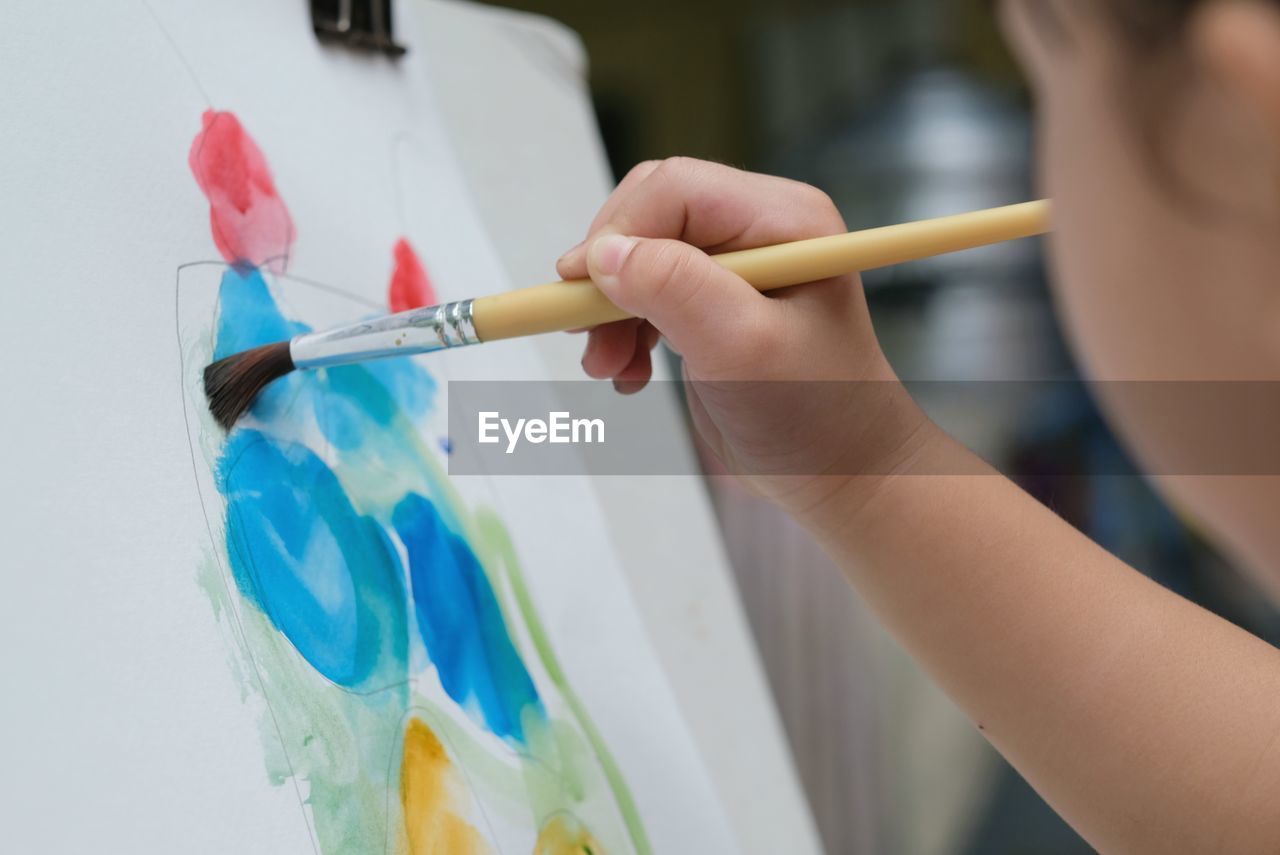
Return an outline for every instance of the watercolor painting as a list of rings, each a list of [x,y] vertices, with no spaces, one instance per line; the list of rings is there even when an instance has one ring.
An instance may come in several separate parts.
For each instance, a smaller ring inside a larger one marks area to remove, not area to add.
[[[463,500],[445,472],[449,444],[439,412],[440,383],[419,359],[399,359],[295,373],[269,387],[229,435],[204,417],[190,428],[216,494],[206,505],[214,554],[200,581],[232,647],[228,654],[248,704],[259,711],[266,774],[273,785],[296,790],[314,848],[319,853],[451,853],[530,852],[542,855],[649,852],[645,831],[624,778],[557,661],[511,539],[495,511]],[[372,306],[329,286],[294,279],[288,272],[298,229],[276,185],[267,158],[233,112],[208,110],[186,156],[196,185],[207,201],[211,240],[224,262],[204,269],[217,273],[216,298],[205,329],[183,340],[184,360],[193,366],[307,331],[316,323],[293,308],[292,293],[351,318],[435,303],[429,267],[404,237],[389,235],[386,305]],[[200,411],[202,390],[186,388],[192,413]]]

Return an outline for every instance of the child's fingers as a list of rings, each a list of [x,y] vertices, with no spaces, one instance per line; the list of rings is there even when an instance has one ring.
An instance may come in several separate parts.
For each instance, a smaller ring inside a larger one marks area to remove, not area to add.
[[[846,228],[830,197],[812,186],[787,179],[750,173],[718,164],[674,157],[661,163],[645,179],[617,197],[616,210],[599,225],[598,232],[613,232],[642,237],[675,238],[714,253],[839,233]]]
[[[662,337],[660,331],[650,323],[646,321],[639,328],[638,336],[644,343],[645,349],[652,351],[657,345]]]
[[[646,179],[659,165],[662,161],[650,160],[638,164],[631,169],[610,195],[595,217],[588,230],[587,238],[563,254],[557,262],[557,273],[564,279],[583,278],[587,276],[585,249],[591,237],[610,219],[620,203],[632,190]]]
[[[722,165],[685,158],[673,158],[659,162],[647,162],[633,169],[606,202],[593,223],[587,240],[562,256],[556,268],[564,279],[586,276],[586,248],[600,233],[613,232],[644,237],[675,238],[715,253],[840,233],[846,229],[842,217],[828,196],[812,186],[787,179],[746,172]]]
[[[585,255],[583,251],[587,241],[584,241],[568,251],[556,262],[556,271],[558,276],[564,280],[580,279],[586,277]]]
[[[613,379],[614,388],[622,394],[633,394],[642,390],[648,383],[652,376],[652,356],[647,334],[642,328],[637,338],[636,347],[631,360]]]
[[[593,220],[588,230],[588,236],[595,234],[609,222],[622,202],[630,196],[632,192],[644,182],[662,165],[663,161],[659,160],[649,160],[640,163],[630,169],[627,174],[610,195]]]
[[[734,375],[754,372],[771,338],[783,338],[784,319],[827,314],[821,305],[838,310],[850,295],[799,296],[786,312],[695,247],[726,251],[844,232],[844,223],[829,197],[809,185],[684,158],[641,164],[625,177],[594,220],[588,241],[566,254],[556,266],[565,279],[590,275],[615,303],[658,328],[652,332],[633,321],[593,330],[583,362],[590,377],[614,377],[627,386],[649,376],[653,363],[648,354],[660,334],[703,373]],[[834,289],[857,290],[851,277],[823,284]],[[597,258],[597,247],[612,246]]]
[[[637,332],[640,322],[636,319],[628,319],[596,327],[590,333],[582,360],[583,370],[593,379],[611,379],[624,369],[632,359],[636,350]]]
[[[789,310],[813,318],[843,318],[860,317],[867,312],[865,294],[856,275],[847,275],[777,290],[771,293],[771,298]]]
[[[713,372],[725,366],[743,366],[760,343],[761,332],[770,327],[769,300],[739,277],[712,261],[706,254],[682,241],[639,239],[618,235],[604,235],[593,242],[588,252],[591,277],[612,301],[638,317],[645,318],[658,329],[686,359],[699,363],[703,370]]]

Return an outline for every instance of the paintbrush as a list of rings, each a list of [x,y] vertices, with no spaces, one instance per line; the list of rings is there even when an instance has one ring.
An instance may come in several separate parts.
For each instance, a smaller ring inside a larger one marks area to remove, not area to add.
[[[214,418],[228,431],[267,385],[297,369],[310,369],[389,357],[424,353],[472,344],[594,326],[630,317],[586,279],[548,283],[499,294],[413,310],[257,347],[214,362],[204,370],[205,389]],[[1044,200],[952,216],[720,254],[713,259],[762,291],[766,291],[1044,233],[1049,230],[1050,203]]]

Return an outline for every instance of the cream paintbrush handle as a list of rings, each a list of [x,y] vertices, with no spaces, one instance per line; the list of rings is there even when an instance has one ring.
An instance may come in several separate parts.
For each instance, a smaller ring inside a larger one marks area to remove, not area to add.
[[[1044,200],[941,218],[721,254],[713,258],[763,292],[775,289],[1044,233],[1049,230],[1050,203]],[[601,293],[589,279],[549,283],[473,300],[473,322],[480,341],[492,341],[597,325],[630,317]]]

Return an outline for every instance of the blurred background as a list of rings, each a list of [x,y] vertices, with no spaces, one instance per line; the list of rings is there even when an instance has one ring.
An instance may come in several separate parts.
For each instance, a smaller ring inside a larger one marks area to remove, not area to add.
[[[853,229],[1032,199],[1030,105],[1023,79],[1001,42],[991,0],[654,0],[630,5],[566,0],[509,0],[495,4],[553,16],[581,34],[590,58],[590,85],[611,163],[618,178],[638,161],[680,154],[813,182],[833,197]],[[742,596],[813,813],[829,853],[1082,853],[1091,851],[1014,773],[881,629],[807,536],[770,508],[726,485],[711,486]],[[1126,458],[1081,388],[1065,382],[1006,407],[978,408],[926,402],[935,418],[1108,549],[1173,589],[1274,642],[1280,641],[1278,616],[1134,475],[1125,475]],[[907,379],[1073,379],[1077,375],[1056,326],[1037,242],[1026,241],[870,274],[865,279],[877,331],[896,370]]]

